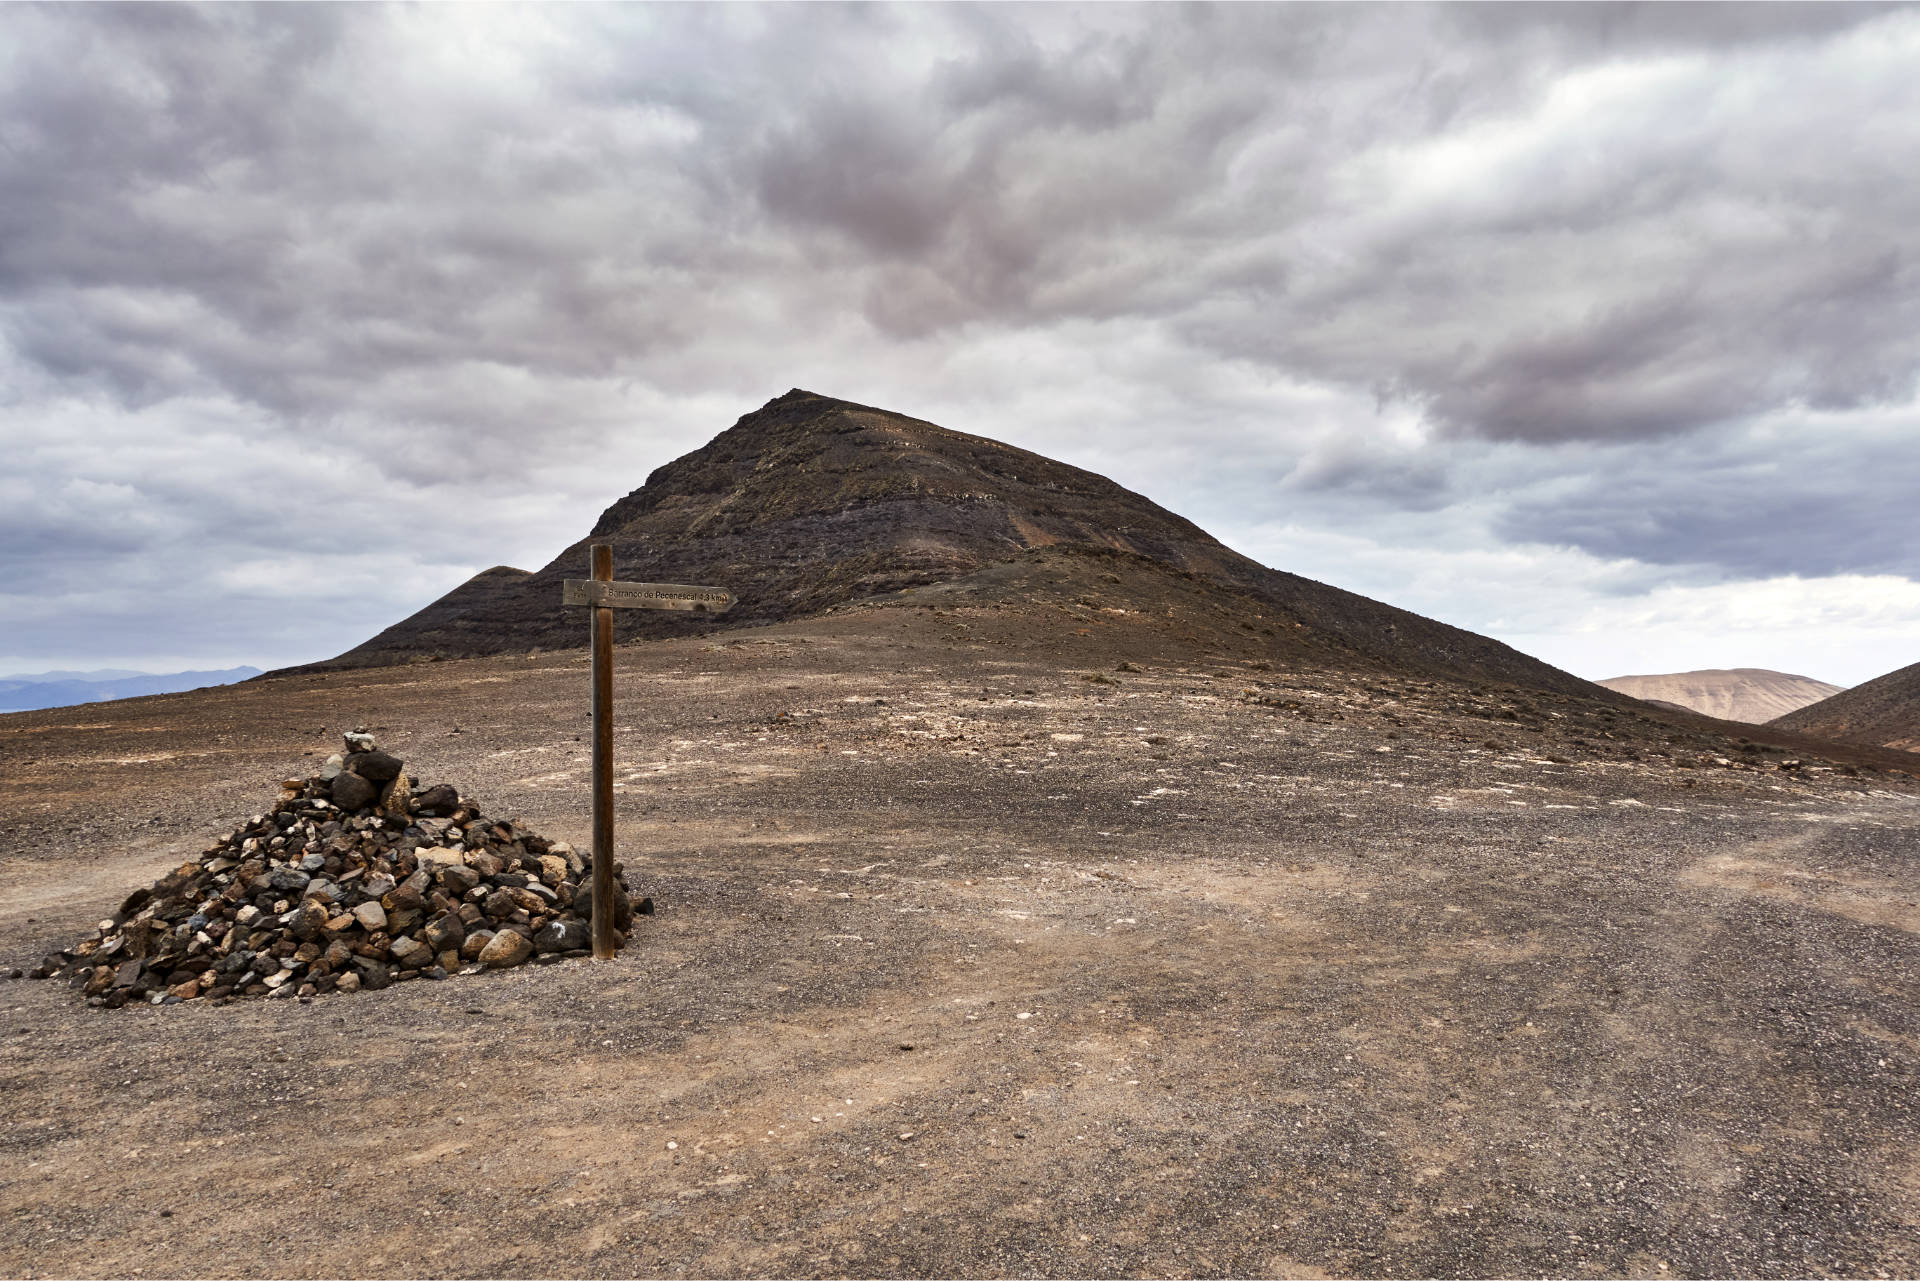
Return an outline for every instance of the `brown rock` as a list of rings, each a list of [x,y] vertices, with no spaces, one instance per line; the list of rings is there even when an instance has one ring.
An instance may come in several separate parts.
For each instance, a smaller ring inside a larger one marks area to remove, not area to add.
[[[127,956],[134,958],[143,958],[148,955],[152,944],[153,922],[149,919],[136,919],[127,923],[122,930]]]
[[[480,873],[471,867],[462,865],[442,868],[439,874],[439,882],[443,890],[452,896],[460,897],[479,885],[482,878]]]
[[[433,951],[425,945],[411,938],[401,936],[392,943],[389,950],[393,960],[410,969],[423,968],[434,961]]]
[[[316,903],[311,903],[298,910],[289,924],[289,932],[297,939],[304,941],[313,939],[323,931],[329,917],[325,908]]]
[[[418,862],[423,866],[431,866],[437,873],[447,868],[463,866],[463,855],[446,846],[421,846],[415,852]]]
[[[508,968],[525,962],[533,952],[533,944],[525,935],[513,930],[503,930],[494,936],[481,950],[477,958],[483,964],[493,968]]]
[[[379,795],[379,811],[389,818],[404,820],[410,816],[412,811],[411,781],[403,771],[390,781],[384,784]]]
[[[425,906],[425,900],[421,893],[409,883],[395,888],[382,897],[381,904],[390,913],[406,910],[421,911]]]
[[[448,915],[438,918],[427,925],[422,934],[422,940],[436,952],[459,947],[466,935],[465,926],[457,916]]]

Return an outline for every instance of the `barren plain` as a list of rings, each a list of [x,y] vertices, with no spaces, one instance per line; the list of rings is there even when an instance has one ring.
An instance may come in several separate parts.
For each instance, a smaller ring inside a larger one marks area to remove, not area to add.
[[[17,1276],[1232,1275],[1908,1276],[1920,1269],[1920,899],[1914,872],[1920,796],[1910,775],[1797,758],[1616,704],[1364,670],[1278,669],[1222,644],[1119,662],[1130,621],[1114,609],[1065,631],[1004,608],[927,608],[904,599],[790,624],[622,647],[617,699],[621,851],[636,889],[660,905],[616,962],[576,961],[320,999],[92,1010],[60,982],[0,982],[0,1272]],[[563,652],[282,677],[191,694],[0,717],[0,967],[29,967],[318,765],[346,727],[370,727],[415,769],[557,839],[587,839],[585,655]]]

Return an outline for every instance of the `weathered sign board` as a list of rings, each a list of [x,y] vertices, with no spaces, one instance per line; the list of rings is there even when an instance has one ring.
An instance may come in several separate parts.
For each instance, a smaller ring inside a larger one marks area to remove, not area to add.
[[[591,608],[591,711],[592,717],[593,875],[592,942],[595,959],[611,959],[614,954],[613,864],[615,856],[612,783],[612,609],[642,608],[720,613],[735,603],[732,595],[718,588],[672,584],[616,582],[612,580],[612,549],[609,543],[590,544],[590,579],[563,581],[562,606],[585,606]]]
[[[735,599],[728,593],[718,589],[686,585],[569,579],[563,581],[563,605],[720,612],[729,607]]]

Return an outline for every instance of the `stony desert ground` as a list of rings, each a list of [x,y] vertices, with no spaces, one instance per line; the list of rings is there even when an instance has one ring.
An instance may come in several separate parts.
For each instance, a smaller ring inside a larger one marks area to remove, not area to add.
[[[15,1276],[1251,1275],[1886,1276],[1920,1272],[1920,907],[1915,780],[1682,734],[1621,707],[1374,672],[1275,670],[1222,652],[1116,664],[1098,640],[1025,642],[1010,617],[899,607],[621,649],[618,740],[621,848],[633,882],[660,905],[616,962],[575,961],[319,999],[91,1010],[61,982],[0,981],[0,1272]],[[585,656],[562,652],[282,678],[185,695],[0,717],[0,967],[24,967],[83,935],[129,891],[192,856],[365,725],[422,776],[579,845],[587,839]]]

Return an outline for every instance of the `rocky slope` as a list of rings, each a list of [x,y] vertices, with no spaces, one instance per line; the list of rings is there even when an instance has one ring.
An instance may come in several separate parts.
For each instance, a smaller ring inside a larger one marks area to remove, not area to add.
[[[1920,663],[1916,663],[1792,712],[1770,723],[1779,728],[1816,737],[1920,752]]]
[[[1761,669],[1743,668],[1735,669],[1712,669],[1660,675],[1627,675],[1599,681],[1602,686],[1638,699],[1674,705],[1722,720],[1762,724],[1843,691],[1843,687],[1801,676]]]
[[[1110,607],[1154,610],[1178,583],[1200,581],[1232,593],[1241,626],[1269,637],[1275,659],[1315,656],[1386,663],[1406,670],[1496,680],[1592,696],[1593,686],[1490,639],[1323,584],[1267,568],[1229,549],[1190,522],[1099,475],[996,442],[886,411],[796,390],[747,415],[704,447],[656,470],[644,485],[606,509],[590,532],[537,572],[491,569],[343,655],[303,670],[339,669],[582,646],[586,628],[580,613],[559,607],[561,579],[585,576],[589,539],[611,540],[619,579],[712,584],[734,592],[740,602],[719,624],[729,628],[815,615],[855,601],[928,585],[970,582],[978,600],[1007,578],[994,570],[1048,553],[1054,578],[1098,592],[1125,565],[1133,596]],[[615,617],[619,640],[666,636],[715,627],[712,617],[622,611]]]

